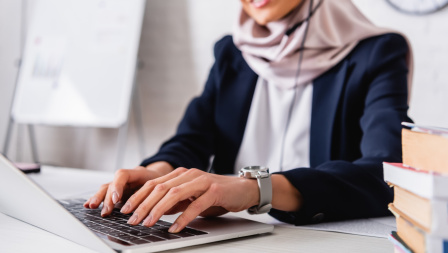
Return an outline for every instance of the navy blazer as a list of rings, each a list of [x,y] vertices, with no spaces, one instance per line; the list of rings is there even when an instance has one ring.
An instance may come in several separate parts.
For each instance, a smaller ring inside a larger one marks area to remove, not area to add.
[[[408,105],[407,69],[406,60],[408,49],[405,39],[397,34],[387,34],[362,40],[340,63],[313,81],[313,95],[310,140],[310,168],[299,168],[281,173],[299,190],[304,200],[303,206],[299,212],[285,212],[274,209],[269,213],[281,221],[297,224],[388,215],[387,204],[393,200],[393,193],[383,180],[382,161],[401,162],[401,121],[410,121],[407,115]],[[157,154],[143,161],[141,165],[145,166],[156,161],[165,161],[176,167],[198,168],[204,170],[208,168],[211,157],[214,156],[212,168],[215,173],[222,174],[233,173],[236,157],[241,144],[258,76],[251,69],[233,43],[232,37],[227,36],[216,43],[214,50],[216,60],[213,66],[202,94],[191,101],[174,137],[163,144]]]

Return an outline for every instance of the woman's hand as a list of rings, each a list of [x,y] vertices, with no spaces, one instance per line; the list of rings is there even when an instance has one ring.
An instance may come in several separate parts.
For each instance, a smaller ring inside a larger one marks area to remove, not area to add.
[[[207,173],[197,169],[179,168],[164,176],[147,181],[140,189],[131,196],[121,210],[121,212],[126,214],[134,212],[128,222],[129,224],[136,225],[143,221],[143,225],[148,226],[152,226],[165,214],[183,211],[171,227],[168,232],[178,232],[199,215],[205,216],[212,215],[219,215],[228,211],[235,212],[244,210],[259,203],[259,192],[257,180],[248,179],[230,176],[225,176]]]
[[[173,170],[173,168],[169,163],[163,162],[157,162],[145,167],[139,166],[133,169],[120,169],[115,174],[114,180],[110,183],[102,185],[97,193],[84,203],[84,207],[93,209],[98,208],[102,201],[103,203],[103,208],[101,214],[103,217],[109,215],[112,211],[116,203],[125,200],[149,180],[157,178],[167,174]]]

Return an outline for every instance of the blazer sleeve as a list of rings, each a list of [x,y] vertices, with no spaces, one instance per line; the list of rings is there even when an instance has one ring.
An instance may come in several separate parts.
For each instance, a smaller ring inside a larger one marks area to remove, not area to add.
[[[362,156],[358,159],[352,162],[337,160],[329,161],[312,168],[299,168],[281,173],[297,188],[304,198],[304,204],[299,212],[285,212],[273,209],[270,214],[280,220],[297,225],[325,221],[329,221],[390,215],[387,206],[393,199],[393,192],[383,179],[382,161],[401,162],[401,121],[410,121],[407,115],[408,106],[407,69],[406,59],[408,52],[408,45],[404,38],[399,35],[393,34],[377,40],[371,49],[370,57],[366,59],[368,64],[367,70],[368,82],[362,85],[368,85],[367,93],[365,97],[363,114],[359,121],[353,123],[360,125],[363,132],[360,144]],[[342,138],[350,138],[350,136],[342,136]]]

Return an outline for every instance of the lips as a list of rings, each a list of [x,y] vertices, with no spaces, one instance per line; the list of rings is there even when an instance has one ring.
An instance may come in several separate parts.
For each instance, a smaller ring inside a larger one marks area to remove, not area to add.
[[[268,4],[270,0],[253,0],[252,3],[252,5],[256,8],[261,8]]]

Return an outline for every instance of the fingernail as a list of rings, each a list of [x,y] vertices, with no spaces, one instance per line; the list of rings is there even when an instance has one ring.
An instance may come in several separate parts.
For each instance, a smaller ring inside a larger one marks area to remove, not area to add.
[[[144,221],[143,222],[144,227],[145,226],[149,226],[151,222],[152,218],[152,216],[150,213]]]
[[[134,213],[130,218],[127,223],[129,224],[133,224],[136,223],[136,222],[138,218],[138,214],[136,213]]]
[[[126,203],[122,208],[120,211],[121,213],[125,213],[129,211],[130,209],[130,204],[128,203]]]
[[[96,197],[92,197],[88,202],[90,202],[89,205],[90,208],[95,208],[95,207],[97,204],[96,205],[97,199]]]
[[[114,191],[112,195],[112,200],[115,205],[118,201],[118,196],[117,192]]]
[[[104,206],[101,212],[101,216],[104,216],[107,212],[108,214],[109,208],[108,206]]]
[[[177,232],[178,224],[176,223],[175,223],[170,227],[171,228],[167,231],[171,233],[176,233]]]

